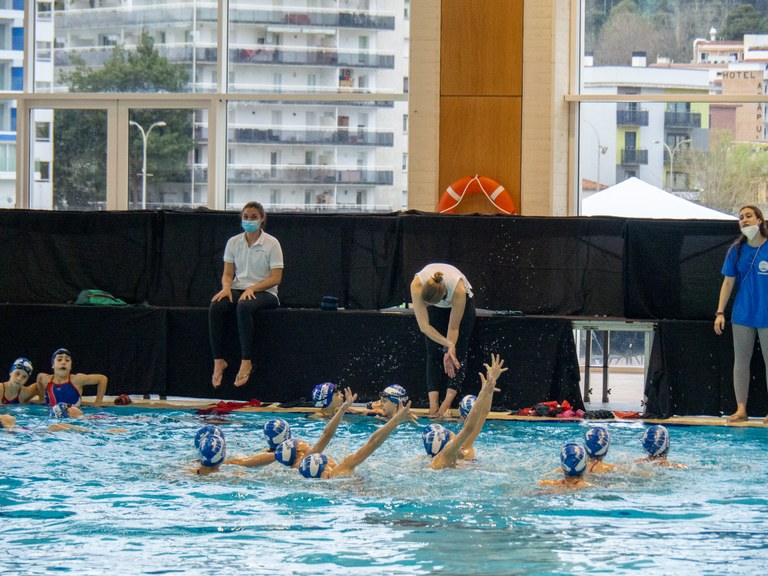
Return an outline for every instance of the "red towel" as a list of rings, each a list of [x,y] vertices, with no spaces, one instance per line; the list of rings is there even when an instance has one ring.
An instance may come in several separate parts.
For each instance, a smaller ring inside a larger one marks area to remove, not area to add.
[[[237,409],[250,406],[253,407],[260,407],[262,404],[258,399],[252,399],[246,402],[222,401],[219,402],[206,409],[200,409],[196,411],[196,414],[227,414]]]

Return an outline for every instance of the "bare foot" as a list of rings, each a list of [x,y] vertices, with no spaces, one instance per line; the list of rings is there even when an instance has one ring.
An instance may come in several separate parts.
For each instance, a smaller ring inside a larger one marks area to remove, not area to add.
[[[214,369],[211,382],[214,389],[218,389],[221,384],[223,376],[223,373],[227,366],[227,362],[222,359],[216,359],[214,362]]]
[[[767,415],[763,421],[763,424],[766,425],[768,425],[768,417]]]
[[[239,371],[234,383],[234,387],[241,387],[247,383],[253,371],[252,363],[249,361],[242,361]]]
[[[737,412],[729,416],[727,420],[730,423],[740,422],[749,420],[748,419],[748,415],[746,413],[742,413],[737,411]]]

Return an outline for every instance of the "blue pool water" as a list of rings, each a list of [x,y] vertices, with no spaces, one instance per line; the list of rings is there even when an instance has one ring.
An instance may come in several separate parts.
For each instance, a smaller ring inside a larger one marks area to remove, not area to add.
[[[48,419],[41,407],[10,408],[27,431],[0,434],[0,522],[4,551],[0,574],[421,574],[637,574],[763,574],[768,564],[768,428],[670,427],[672,442],[670,459],[690,466],[689,470],[650,468],[633,462],[641,454],[642,423],[608,423],[612,441],[607,461],[625,466],[625,471],[592,479],[595,488],[571,493],[544,493],[534,483],[557,466],[559,449],[565,441],[582,439],[587,424],[488,421],[476,444],[478,460],[456,470],[430,471],[420,442],[420,427],[404,425],[349,479],[312,482],[277,464],[262,469],[224,468],[222,473],[201,478],[185,472],[195,458],[193,436],[201,421],[182,411],[105,410],[114,417],[84,422],[94,433],[48,433]],[[260,430],[269,414],[234,414],[224,427],[230,455],[255,453],[266,445]],[[339,458],[360,446],[380,422],[352,415],[343,423],[326,453]],[[310,442],[318,438],[325,423],[296,414],[287,414],[295,435]],[[125,434],[108,434],[107,428],[125,427]]]

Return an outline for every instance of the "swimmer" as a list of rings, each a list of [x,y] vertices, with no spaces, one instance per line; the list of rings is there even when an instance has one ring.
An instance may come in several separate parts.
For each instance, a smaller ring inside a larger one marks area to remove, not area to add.
[[[543,486],[549,486],[564,489],[577,489],[590,487],[593,485],[582,479],[587,468],[587,454],[584,448],[576,443],[567,443],[562,448],[560,453],[561,469],[563,473],[563,477],[555,480],[540,480],[536,485]]]
[[[473,444],[483,427],[491,408],[493,393],[499,390],[495,387],[499,376],[508,369],[503,367],[504,362],[499,355],[491,355],[491,365],[485,364],[486,375],[479,373],[482,386],[469,412],[462,428],[458,434],[454,434],[438,424],[432,426],[423,436],[425,450],[432,458],[429,468],[438,469],[456,467],[458,459],[474,459],[474,453]]]
[[[50,407],[49,412],[49,417],[57,419],[82,419],[87,418],[82,411],[77,405],[62,402]],[[93,432],[93,430],[85,427],[64,422],[58,422],[47,427],[49,431],[66,431]],[[122,427],[106,430],[107,433],[122,433],[128,431]]]
[[[16,359],[10,367],[9,376],[9,380],[0,384],[0,404],[24,404],[29,403],[36,397],[38,397],[38,387],[36,383],[26,384],[32,374],[33,368],[32,363],[27,359],[22,357]]]
[[[304,478],[318,478],[327,479],[350,476],[359,465],[363,462],[377,449],[381,446],[399,424],[408,420],[413,421],[415,417],[410,411],[410,401],[405,405],[401,404],[393,417],[372,433],[365,445],[352,454],[347,456],[338,463],[331,458],[319,452],[307,455],[299,462],[298,471]]]
[[[318,413],[310,415],[310,417],[321,418],[332,418],[340,408],[344,402],[344,396],[340,388],[331,382],[315,385],[312,391],[312,397],[315,407],[320,408]],[[348,407],[345,413],[352,414],[362,414],[367,413]]]
[[[220,428],[216,426],[209,425],[198,430],[195,439],[195,444],[198,450],[200,466],[192,471],[198,475],[208,475],[219,471],[221,464],[224,463],[226,454],[226,442],[223,433]]]
[[[406,389],[400,385],[393,384],[386,387],[380,394],[380,400],[371,403],[371,408],[381,416],[387,419],[391,419],[397,412],[401,402],[404,404],[408,402],[409,398]]]
[[[678,463],[672,462],[667,459],[670,447],[670,442],[669,433],[665,426],[658,425],[651,425],[644,433],[642,439],[643,447],[649,456],[635,460],[638,462],[648,462],[655,466],[661,466],[687,469],[688,466]]]
[[[234,465],[248,467],[258,467],[268,465],[276,461],[295,469],[306,455],[322,452],[333,438],[347,410],[357,400],[357,395],[352,393],[349,387],[344,390],[345,398],[334,416],[326,425],[319,440],[312,446],[298,439],[293,439],[289,424],[281,419],[275,419],[268,422],[263,429],[269,445],[269,449],[248,457],[227,459],[224,463]],[[278,451],[278,447],[288,441],[292,441],[292,454],[285,451],[289,445],[284,446],[282,451]]]
[[[0,428],[5,429],[11,429],[15,428],[16,418],[9,414],[0,414]]]
[[[39,373],[37,379],[38,395],[45,400],[46,405],[53,406],[61,402],[79,405],[81,401],[84,386],[97,385],[97,393],[94,406],[102,406],[103,397],[107,390],[108,378],[102,374],[86,374],[80,373],[72,374],[72,355],[67,349],[61,348],[54,352],[51,358],[53,374]]]
[[[607,429],[601,426],[596,426],[589,429],[585,434],[584,446],[588,459],[587,468],[586,472],[590,473],[599,474],[607,473],[614,470],[616,466],[603,461],[607,454],[610,443],[610,438]]]

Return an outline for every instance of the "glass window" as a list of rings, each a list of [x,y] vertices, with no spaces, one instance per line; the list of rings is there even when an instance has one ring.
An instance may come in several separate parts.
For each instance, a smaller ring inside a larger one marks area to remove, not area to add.
[[[107,112],[102,110],[71,109],[67,110],[36,109],[31,112],[33,125],[38,126],[47,124],[53,126],[53,138],[32,140],[30,153],[33,169],[29,202],[29,208],[65,210],[106,210],[107,150],[106,142],[107,126]]]
[[[133,209],[207,205],[219,208],[238,208],[254,198],[276,209],[393,210],[402,206],[401,194],[407,187],[407,176],[397,169],[408,143],[397,128],[407,110],[407,52],[409,29],[405,0],[387,3],[352,0],[341,3],[334,0],[231,0],[227,7],[228,22],[219,22],[220,5],[192,0],[59,0],[34,3],[34,92],[61,94],[62,109],[40,100],[24,135],[29,134],[28,189],[22,192],[33,208],[72,209]],[[167,94],[194,94],[196,108],[169,109]],[[9,66],[4,76],[12,89],[22,91],[23,70]],[[37,176],[42,162],[48,162],[50,178],[44,185]],[[70,175],[62,162],[92,163],[88,174],[82,164]],[[90,139],[76,142],[69,151],[58,148],[79,134]],[[119,95],[124,93],[141,94],[141,105]],[[11,130],[15,132],[15,107],[7,112]],[[109,179],[103,164],[110,149]],[[286,94],[285,101],[274,101],[272,94]],[[90,123],[87,129],[74,126],[78,120]],[[222,129],[208,134],[208,122]],[[371,101],[369,94],[381,94],[381,101]],[[226,37],[228,45],[218,46],[219,39]],[[74,183],[84,181],[79,194]]]
[[[324,210],[346,210],[353,202],[337,202],[339,188],[365,190],[376,201],[370,205],[370,210],[389,211],[400,208],[400,185],[395,186],[394,167],[398,157],[394,145],[394,133],[376,126],[392,126],[397,113],[392,103],[302,102],[264,102],[242,101],[229,104],[227,142],[229,161],[227,167],[227,208],[237,209],[250,200],[257,200],[268,206],[279,196],[281,209],[294,210],[303,206],[313,210],[320,203]]]
[[[208,144],[207,110],[190,109],[133,109],[129,115],[128,186],[128,209],[153,209],[206,206],[208,201],[208,172],[207,168]]]
[[[582,213],[590,213],[597,201],[584,202],[596,193],[630,179],[633,193],[642,194],[657,190],[730,215],[746,204],[766,205],[765,175],[768,168],[768,131],[766,103],[758,100],[765,97],[768,74],[764,48],[768,42],[762,22],[768,15],[768,6],[757,5],[760,18],[743,19],[729,18],[727,11],[712,11],[709,3],[660,3],[653,0],[636,0],[632,3],[585,0],[582,14],[583,32],[578,88],[578,191]],[[706,36],[695,24],[706,21]]]
[[[214,6],[192,1],[136,0],[130,2],[85,1],[55,2],[52,7],[55,26],[42,24],[50,20],[50,5],[38,4],[36,34],[36,43],[49,43],[55,46],[53,67],[35,68],[35,84],[50,82],[53,91],[98,92],[203,92],[215,89],[211,84],[198,83],[198,78],[204,78],[207,71],[216,68],[217,11]]]

